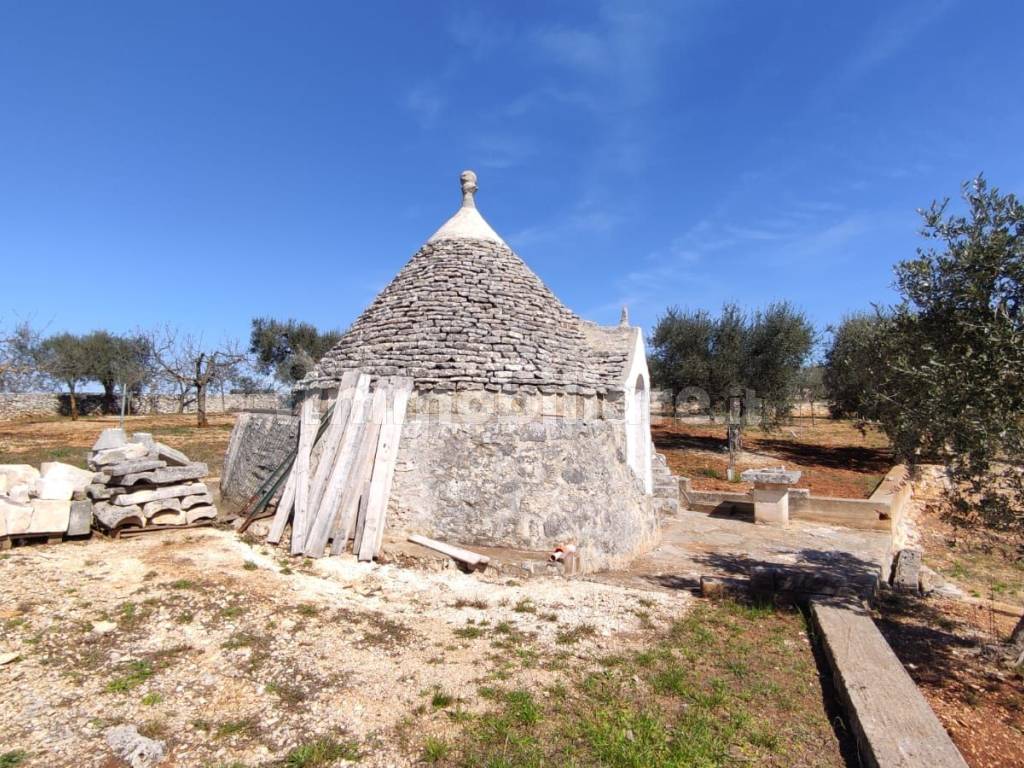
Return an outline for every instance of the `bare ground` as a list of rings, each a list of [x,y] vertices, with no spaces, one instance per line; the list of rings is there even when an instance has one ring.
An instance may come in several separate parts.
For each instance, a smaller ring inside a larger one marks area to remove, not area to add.
[[[864,498],[870,495],[893,463],[885,435],[871,426],[862,431],[852,422],[826,419],[794,419],[792,423],[768,432],[752,426],[744,430],[743,451],[737,464],[738,470],[779,465],[803,471],[800,487],[808,488],[816,495]],[[667,419],[654,419],[652,433],[657,450],[665,454],[670,468],[676,474],[690,479],[694,489],[744,492],[750,489],[750,484],[727,481],[728,456],[725,424],[696,424]]]
[[[5,744],[31,755],[26,765],[109,765],[102,732],[113,724],[130,723],[171,745],[167,765],[265,765],[320,737],[354,745],[366,766],[414,763],[422,735],[414,720],[441,690],[470,710],[480,705],[477,687],[507,678],[520,686],[541,687],[570,662],[637,643],[641,630],[682,616],[690,606],[686,595],[643,593],[610,585],[542,579],[516,585],[451,570],[433,573],[333,558],[310,563],[280,559],[238,540],[233,532],[210,529],[123,540],[15,548],[0,560],[2,651],[19,653],[19,659],[0,668],[0,728]],[[530,640],[511,650],[494,646],[512,632]],[[114,630],[98,634],[95,622],[116,623]]]

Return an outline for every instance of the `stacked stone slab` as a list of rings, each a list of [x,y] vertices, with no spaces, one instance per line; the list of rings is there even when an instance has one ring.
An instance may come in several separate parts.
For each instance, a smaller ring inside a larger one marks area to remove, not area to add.
[[[107,532],[133,528],[176,527],[214,520],[217,514],[212,497],[203,480],[209,472],[206,463],[192,462],[184,453],[154,440],[149,433],[134,433],[129,440],[121,429],[106,429],[93,446],[88,464],[96,473],[95,481],[85,489],[93,503],[95,521]]]
[[[13,539],[30,538],[60,539],[66,535],[75,536],[88,534],[91,526],[92,504],[87,500],[85,490],[94,480],[94,473],[60,462],[43,462],[38,470],[30,465],[0,465],[0,547],[8,547]]]
[[[677,516],[679,511],[679,500],[680,496],[679,483],[679,478],[672,473],[667,464],[666,457],[659,453],[654,453],[652,463],[653,485],[652,504],[660,519]]]

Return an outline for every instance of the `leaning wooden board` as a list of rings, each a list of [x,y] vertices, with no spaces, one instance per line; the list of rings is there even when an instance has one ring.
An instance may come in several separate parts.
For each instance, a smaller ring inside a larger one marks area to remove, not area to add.
[[[412,388],[412,379],[408,378],[395,378],[393,399],[379,433],[376,456],[368,496],[363,532],[359,546],[358,557],[359,561],[370,561],[377,555],[384,533],[386,512],[389,500],[402,429],[408,401]]]
[[[368,418],[361,438],[359,448],[350,475],[349,481],[343,492],[332,535],[331,554],[338,555],[345,551],[349,539],[353,536],[356,526],[360,501],[368,492],[375,459],[380,428],[385,417],[387,401],[391,388],[379,382],[373,396]]]
[[[293,471],[295,475],[295,495],[292,528],[291,554],[299,554],[303,550],[307,528],[310,457],[318,426],[319,392],[307,392],[300,407],[300,427],[298,448]]]
[[[319,509],[343,434],[349,423],[352,411],[351,406],[354,392],[361,375],[356,371],[348,371],[343,374],[328,430],[321,439],[322,449],[316,469],[313,476],[309,498],[309,508],[313,514]]]
[[[351,415],[344,430],[337,435],[338,445],[334,451],[334,461],[325,481],[325,488],[321,503],[312,513],[312,522],[305,541],[304,554],[310,557],[323,557],[328,539],[338,513],[342,494],[349,482],[349,476],[365,426],[369,396],[370,375],[360,374],[348,406]]]

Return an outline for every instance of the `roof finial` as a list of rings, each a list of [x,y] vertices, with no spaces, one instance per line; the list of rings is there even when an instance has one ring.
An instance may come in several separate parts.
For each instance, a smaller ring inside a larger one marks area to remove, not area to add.
[[[478,189],[477,184],[477,175],[471,170],[465,170],[460,175],[460,179],[463,198],[462,205],[463,208],[475,208],[474,195]]]
[[[620,326],[629,326],[629,315],[628,306],[623,305],[620,316]]]

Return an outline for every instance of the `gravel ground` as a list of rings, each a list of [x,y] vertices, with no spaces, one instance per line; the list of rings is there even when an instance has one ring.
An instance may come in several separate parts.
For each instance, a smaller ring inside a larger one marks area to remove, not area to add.
[[[689,593],[641,590],[619,585],[538,577],[520,582],[496,575],[357,563],[350,556],[313,561],[286,558],[274,549],[245,543],[232,532],[202,528],[128,540],[20,547],[0,556],[0,657],[18,655],[0,667],[0,753],[19,750],[27,755],[21,766],[123,766],[107,745],[106,734],[114,726],[129,725],[165,745],[161,766],[261,766],[281,764],[291,750],[322,737],[349,744],[363,766],[415,765],[420,746],[417,717],[430,709],[433,695],[442,690],[470,712],[483,706],[476,689],[498,679],[509,685],[543,685],[559,667],[638,642],[644,631],[685,613]]]

